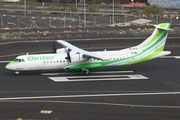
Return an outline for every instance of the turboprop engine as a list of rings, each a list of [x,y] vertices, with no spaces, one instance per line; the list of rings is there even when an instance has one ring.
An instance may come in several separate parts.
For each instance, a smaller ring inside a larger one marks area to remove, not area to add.
[[[68,49],[69,48],[59,48],[61,49],[56,49],[56,53],[67,53]]]
[[[80,54],[76,53],[78,54],[71,55],[71,60],[72,62],[76,62],[85,60],[82,55],[83,54]]]

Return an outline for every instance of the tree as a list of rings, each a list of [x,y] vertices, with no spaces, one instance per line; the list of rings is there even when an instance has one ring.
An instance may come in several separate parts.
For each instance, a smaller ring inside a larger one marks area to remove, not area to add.
[[[180,15],[180,9],[178,12],[178,15]]]
[[[164,9],[161,7],[157,5],[153,5],[151,6],[146,6],[143,12],[144,12],[144,14],[148,16],[152,16],[157,15],[162,17],[164,14]]]
[[[87,10],[89,12],[99,12],[100,11],[98,7],[94,6],[89,6]]]
[[[69,4],[69,0],[60,0],[60,3],[65,4]]]
[[[77,12],[78,10],[77,6],[75,4],[71,4],[69,8],[72,12]]]

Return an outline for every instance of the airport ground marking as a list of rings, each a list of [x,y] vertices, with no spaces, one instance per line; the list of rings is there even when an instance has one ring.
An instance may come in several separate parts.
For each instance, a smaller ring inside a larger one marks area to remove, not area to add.
[[[99,71],[97,72],[90,72],[94,74],[95,73],[95,74],[98,73],[133,73],[133,71]],[[56,75],[63,75],[72,74],[72,72],[65,72],[67,73],[64,72],[62,73],[41,73],[41,75],[48,75],[46,76],[53,75],[51,76]]]
[[[139,74],[134,74],[132,75],[106,75],[90,76],[72,76],[68,77],[70,76],[66,77],[49,77],[49,79],[53,80],[55,82],[80,82],[95,81],[111,81],[115,80],[113,81],[117,80],[115,81],[124,80],[143,80],[141,79],[145,80],[150,79],[146,77]]]
[[[93,97],[107,97],[122,96],[146,96],[161,95],[180,95],[180,92],[154,92],[148,93],[150,92],[146,93],[148,92],[145,93],[141,92],[143,93],[139,92],[141,93],[123,93],[107,94],[92,94],[76,95],[68,95],[52,96],[36,96],[32,97],[34,96],[22,97],[12,97],[0,98],[0,101],[9,100],[23,100],[38,99],[45,99],[60,98],[78,98]]]
[[[10,61],[0,61],[0,63],[8,63],[12,61]]]
[[[163,56],[161,57],[159,58],[171,58],[180,59],[180,56]]]
[[[129,107],[133,108],[131,107],[146,108],[158,108],[163,109],[161,108],[168,109],[180,109],[180,106],[176,105],[175,106],[169,105],[150,105],[134,104],[124,104],[118,103],[102,102],[93,102],[77,101],[70,101],[54,100],[2,100],[2,101],[0,100],[1,103],[6,103],[4,102],[9,103],[9,102],[18,103],[57,103],[72,104],[84,104],[88,105],[86,104],[93,105],[103,105],[114,106],[125,107]],[[51,110],[43,110],[44,112],[51,113]]]

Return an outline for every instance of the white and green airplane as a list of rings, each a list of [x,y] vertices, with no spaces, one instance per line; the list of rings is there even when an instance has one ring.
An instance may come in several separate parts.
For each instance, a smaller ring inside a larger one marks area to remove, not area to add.
[[[167,55],[168,55],[172,52],[168,51],[163,51],[170,28],[171,23],[163,23],[154,26],[156,27],[154,31],[151,36],[146,39],[145,41],[140,44],[136,46],[120,50],[107,51],[103,51],[91,52],[81,49],[69,43],[62,40],[56,40],[55,42],[61,45],[63,48],[56,49],[54,44],[53,50],[54,49],[56,53],[46,54],[40,54],[22,55],[17,57],[12,61],[8,64],[6,65],[6,69],[10,70],[15,72],[16,75],[20,74],[21,71],[34,71],[55,70],[64,69],[70,71],[77,71],[82,72],[85,74],[89,74],[91,70],[103,67],[110,66],[124,66],[131,65],[143,62],[149,60]]]

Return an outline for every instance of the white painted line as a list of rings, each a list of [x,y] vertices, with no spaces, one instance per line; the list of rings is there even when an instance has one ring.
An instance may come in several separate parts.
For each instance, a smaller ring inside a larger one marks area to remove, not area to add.
[[[173,58],[180,59],[180,56],[163,56],[161,57],[159,58]]]
[[[177,56],[174,58],[179,59],[180,59],[180,56]]]
[[[0,61],[0,63],[8,63],[12,61],[10,61]]]
[[[90,72],[93,73],[133,73],[133,71],[101,71],[99,72]],[[63,75],[72,74],[72,72],[68,72],[66,73],[41,73],[41,75],[47,75],[45,76],[54,75]],[[75,73],[75,72],[74,71],[74,73]]]
[[[63,77],[49,77],[49,79],[53,80],[55,82],[76,82],[85,81],[83,82],[90,81],[105,81],[120,80],[137,80],[138,78],[138,80],[142,79],[140,80],[144,79],[148,79],[147,77],[137,74],[133,75],[111,75],[95,76],[79,76]],[[77,79],[79,78],[85,78],[83,79]],[[72,79],[73,78],[75,79]]]
[[[180,92],[153,92],[149,93],[148,92],[144,93],[124,93],[108,94],[92,94],[86,95],[88,94],[84,95],[70,95],[54,96],[39,96],[31,97],[33,96],[29,97],[12,97],[4,98],[0,98],[0,100],[20,100],[35,99],[42,99],[57,98],[76,98],[91,97],[105,97],[120,96],[143,96],[158,95],[179,95],[180,93]]]

